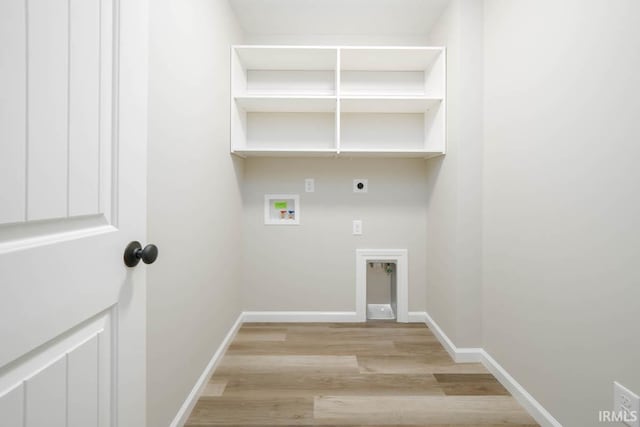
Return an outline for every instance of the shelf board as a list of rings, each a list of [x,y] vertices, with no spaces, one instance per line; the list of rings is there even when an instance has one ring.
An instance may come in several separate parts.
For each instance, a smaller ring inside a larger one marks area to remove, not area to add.
[[[263,95],[255,95],[253,96],[243,96],[235,97],[236,104],[248,112],[336,112],[336,96],[285,96]]]
[[[340,150],[340,156],[353,157],[385,157],[408,158],[427,158],[439,156],[445,154],[442,152],[435,152],[423,150],[405,149],[351,149],[347,148]]]
[[[341,111],[347,113],[423,113],[435,107],[439,106],[442,100],[441,98],[431,98],[420,96],[384,97],[367,96],[343,96],[341,99]]]
[[[279,149],[257,148],[252,148],[236,149],[232,153],[242,157],[346,157],[377,157],[400,158],[429,158],[444,155],[444,152],[437,152],[422,150],[400,149],[341,149],[339,153],[334,149],[298,149],[290,148]]]
[[[329,157],[337,155],[337,150],[333,148],[329,149],[320,148],[316,149],[276,148],[271,148],[249,147],[251,148],[235,149],[232,153],[244,157]]]
[[[236,104],[248,112],[309,112],[330,113],[336,111],[336,96],[290,96],[268,95],[235,96]],[[442,102],[442,98],[429,98],[421,96],[342,96],[341,101],[341,111],[348,113],[422,113],[436,107]]]
[[[333,70],[336,68],[337,56],[337,49],[326,47],[305,47],[283,46],[234,46],[235,50],[244,68],[248,70]]]
[[[433,47],[347,47],[341,49],[341,69],[351,71],[423,71],[429,69],[439,55],[443,52],[444,48]]]

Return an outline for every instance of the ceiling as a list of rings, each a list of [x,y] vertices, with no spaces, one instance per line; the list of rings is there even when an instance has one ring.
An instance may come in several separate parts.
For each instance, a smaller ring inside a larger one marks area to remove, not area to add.
[[[449,0],[229,0],[245,33],[252,35],[336,35],[421,36],[427,35],[434,22],[439,18],[445,8],[449,4]]]

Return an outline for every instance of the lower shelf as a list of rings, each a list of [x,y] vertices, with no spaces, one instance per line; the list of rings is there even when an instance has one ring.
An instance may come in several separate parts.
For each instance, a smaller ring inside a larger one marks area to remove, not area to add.
[[[430,158],[444,155],[445,153],[440,151],[436,152],[423,150],[372,149],[346,149],[338,151],[335,149],[293,149],[279,148],[275,149],[259,148],[251,148],[247,149],[236,149],[231,153],[241,157],[385,157],[408,158]]]
[[[384,149],[378,149],[374,150],[366,149],[342,149],[339,155],[343,157],[374,157],[407,158],[430,158],[440,156],[446,154],[443,152],[435,152],[423,150],[406,150]]]
[[[337,153],[335,149],[298,149],[276,148],[247,148],[245,149],[237,149],[232,151],[232,153],[241,157],[328,157],[335,156]]]

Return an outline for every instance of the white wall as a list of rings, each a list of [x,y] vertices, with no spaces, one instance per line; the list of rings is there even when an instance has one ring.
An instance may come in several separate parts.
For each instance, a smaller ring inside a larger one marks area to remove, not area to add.
[[[253,44],[258,37],[262,43],[267,37],[276,43],[281,44],[276,40],[285,40],[284,43],[299,43],[301,38],[314,39],[314,43],[345,44],[383,44],[396,43],[402,45],[410,44],[409,39],[415,40],[422,39],[418,44],[422,44],[426,35],[450,0],[329,0],[315,1],[285,0],[268,1],[244,0],[229,0],[245,32],[245,38]]]
[[[157,262],[148,269],[148,426],[168,426],[240,312],[241,241],[242,231],[241,181],[242,162],[229,156],[229,44],[241,42],[241,35],[226,0],[155,0],[150,3],[150,33],[149,190],[149,240],[159,245],[160,255]]]
[[[396,36],[371,34],[363,35],[318,34],[300,35],[276,34],[245,34],[247,44],[284,45],[321,45],[370,46],[423,46],[427,45],[427,37],[420,35],[412,35]]]
[[[422,46],[427,45],[428,38],[424,35],[416,34],[395,35],[371,33],[365,34],[332,34],[328,33],[322,34],[287,34],[284,28],[283,32],[278,34],[258,34],[248,32],[244,34],[246,44],[281,45],[333,45],[356,46],[361,45],[365,46],[369,45],[378,46]]]
[[[615,379],[640,394],[640,344],[637,331],[640,309],[640,167],[640,72],[640,3],[635,0],[600,1],[596,0],[535,1],[486,0],[485,30],[486,92],[484,179],[484,348],[565,426],[597,426],[597,410],[612,408],[612,384]]]
[[[482,2],[475,0],[454,0],[436,23],[429,37],[429,44],[447,46],[447,156],[428,160],[427,187],[428,200],[426,241],[427,245],[426,262],[427,270],[426,293],[426,307],[430,315],[456,344],[463,347],[478,347],[481,343],[482,318],[481,314],[482,288],[481,284],[482,246],[481,234],[482,192],[482,49]]]
[[[425,161],[420,159],[290,159],[253,158],[245,161],[244,194],[244,211],[245,225],[244,244],[245,280],[243,288],[243,305],[246,310],[273,311],[355,311],[355,252],[356,248],[371,249],[409,249],[409,311],[424,311],[425,256],[426,174]],[[265,226],[263,211],[264,195],[269,193],[300,194],[301,208],[301,226]],[[354,178],[368,178],[368,194],[353,194],[352,187]],[[352,236],[352,222],[355,218],[363,220],[363,236]],[[304,193],[304,178],[315,178],[315,193]]]

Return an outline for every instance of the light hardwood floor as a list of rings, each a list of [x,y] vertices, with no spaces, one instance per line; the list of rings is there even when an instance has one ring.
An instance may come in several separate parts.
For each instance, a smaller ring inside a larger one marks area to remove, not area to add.
[[[200,398],[187,423],[187,427],[206,426],[397,426],[464,427],[477,426],[538,426],[535,422],[481,364],[456,364],[424,324],[401,324],[384,320],[364,324],[290,323],[272,324],[248,323],[243,325]]]

